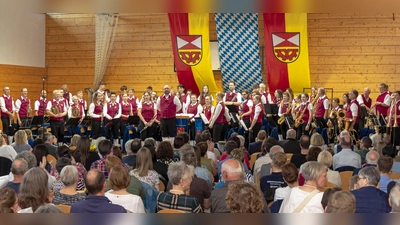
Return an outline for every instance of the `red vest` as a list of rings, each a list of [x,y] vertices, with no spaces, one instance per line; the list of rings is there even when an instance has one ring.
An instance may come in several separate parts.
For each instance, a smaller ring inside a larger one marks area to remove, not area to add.
[[[233,102],[238,102],[237,95],[237,93],[229,92],[225,94],[225,101],[228,102],[232,101]],[[236,110],[239,111],[239,106],[236,106]]]
[[[325,110],[323,102],[326,100],[324,99],[329,99],[325,96],[324,98],[320,99],[317,100],[315,115],[316,118],[320,118],[324,117],[326,110]]]
[[[286,113],[290,104],[288,102],[287,104],[283,103],[281,109],[281,114],[288,114]]]
[[[165,95],[162,95],[160,98],[160,106],[161,118],[165,119],[172,118],[176,117],[176,105],[174,104],[174,100],[175,96],[171,95],[170,95],[168,99],[167,99]]]
[[[262,104],[263,103],[258,103],[254,108],[254,109],[251,114],[251,121],[255,120],[254,119],[256,109],[258,106],[261,110],[257,118],[256,123],[261,123],[263,119],[264,110]]]
[[[28,116],[28,109],[30,105],[30,100],[28,98],[24,99],[23,100],[21,96],[19,99],[21,103],[19,111],[19,117],[22,118],[27,118]]]
[[[370,98],[369,98],[368,102],[364,96],[364,94],[363,94],[361,95],[364,103],[366,107],[371,108],[372,103],[372,99]]]
[[[387,116],[387,111],[388,107],[383,106],[379,105],[376,105],[376,109],[381,115],[386,116]],[[386,95],[391,95],[391,93],[389,92],[385,92],[383,93],[378,96],[376,101],[380,102],[384,102],[384,98],[385,100]]]
[[[65,92],[63,95],[63,97],[66,101],[68,104],[70,101],[70,97],[69,92]]]
[[[208,107],[206,107],[206,105],[203,106],[204,110],[204,114],[206,118],[207,118],[210,122],[212,113],[211,110],[212,106]]]
[[[154,103],[146,104],[148,103],[143,102],[142,105],[142,110],[141,112],[143,117],[147,122],[151,120],[154,116]]]
[[[196,105],[189,104],[187,111],[188,114],[194,114],[194,116],[189,119],[195,118],[193,117],[198,113],[197,111],[198,107],[198,103],[194,104]]]
[[[119,107],[119,103],[115,102],[113,106],[111,102],[108,102],[107,105],[107,113],[110,117],[114,118],[118,113],[119,109],[120,105]]]
[[[58,103],[53,99],[52,101],[51,99],[51,105],[58,108],[58,112],[61,113],[63,113],[64,112],[65,102],[60,100]],[[63,121],[64,118],[62,117],[50,117],[50,120],[59,121]]]
[[[125,104],[125,103],[122,102],[121,105],[121,114],[124,115],[130,115],[131,108],[131,104],[129,102]],[[128,120],[128,118],[122,117],[121,116],[121,120]]]
[[[225,116],[224,117],[225,111],[225,106],[223,102],[221,100],[221,102],[217,104],[220,104],[222,107],[222,109],[220,113],[217,118],[216,117],[215,123],[225,123],[227,122]]]
[[[262,93],[261,95],[265,97],[266,103],[267,104],[269,104],[268,99],[268,93],[266,92]],[[243,109],[242,108],[242,110],[243,110]]]
[[[47,99],[43,100],[41,97],[39,100],[38,98],[39,104],[38,112],[38,116],[43,116],[46,108],[47,108],[48,101]]]
[[[128,101],[132,106],[132,111],[133,115],[136,115],[137,113],[137,105],[136,101],[137,99],[138,98],[134,97],[130,99],[128,97]]]
[[[93,114],[100,115],[102,114],[103,110],[103,106],[102,104],[98,105],[99,104],[94,104],[95,106]],[[93,118],[93,120],[97,120],[100,121],[101,119],[101,117],[97,118]]]
[[[85,107],[86,101],[83,99],[79,99],[78,102],[84,109]]]
[[[360,107],[358,101],[354,100],[348,104],[346,112],[346,118],[351,119],[353,119],[353,115],[351,111],[351,106],[354,104],[356,104],[358,108],[358,116],[357,116],[355,124],[358,124],[358,119],[360,115]]]
[[[205,96],[200,96],[200,103],[201,105],[205,105],[206,104],[205,101]]]
[[[249,112],[250,109],[249,108],[247,104],[249,100],[248,98],[247,100],[245,100],[242,104],[242,114]],[[246,116],[245,116],[241,119],[245,120],[250,118],[250,115]]]
[[[12,105],[13,103],[13,99],[10,95],[8,98],[3,96],[0,97],[3,98],[5,103],[5,108],[6,106],[7,111],[12,111],[13,109]],[[4,117],[9,117],[9,115],[1,111],[1,116]]]
[[[308,107],[309,103],[307,101],[307,103],[303,105],[303,103],[299,108],[299,115],[304,112],[302,111],[305,109],[304,113],[302,117],[302,118],[304,122],[304,124],[308,123],[309,119],[309,112]]]
[[[118,101],[119,99],[118,103],[122,104],[123,100],[122,97],[122,93],[121,95],[120,93],[119,97]]]
[[[82,104],[78,103],[78,105],[73,104],[72,103],[70,107],[73,109],[71,109],[73,112],[74,108],[77,108],[78,106],[79,112],[79,117],[82,117],[84,109],[84,106]]]
[[[187,99],[187,94],[182,94],[180,100],[182,106],[181,109],[176,113],[183,113],[184,104],[186,103]]]

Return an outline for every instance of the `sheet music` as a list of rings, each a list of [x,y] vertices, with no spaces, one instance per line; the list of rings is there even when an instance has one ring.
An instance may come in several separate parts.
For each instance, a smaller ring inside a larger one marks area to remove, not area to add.
[[[204,113],[200,113],[201,118],[204,124],[209,124],[209,121],[206,117]]]
[[[233,115],[234,114],[230,113],[229,114],[234,123],[237,123],[239,121],[237,120],[236,119]],[[237,114],[236,113],[236,115],[237,115]]]
[[[237,113],[236,116],[236,117],[239,122],[246,132],[247,130],[248,132],[248,129],[246,125],[243,120],[242,121]]]

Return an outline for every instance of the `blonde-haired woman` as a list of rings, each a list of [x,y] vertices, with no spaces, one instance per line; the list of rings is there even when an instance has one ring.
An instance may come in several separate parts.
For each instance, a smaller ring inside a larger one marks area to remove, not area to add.
[[[317,161],[328,168],[327,175],[328,182],[329,182],[333,184],[337,187],[341,187],[342,185],[340,175],[338,171],[334,171],[329,168],[331,167],[333,162],[333,158],[332,154],[328,151],[327,150],[323,150],[318,156]]]
[[[136,168],[130,172],[130,175],[135,176],[139,181],[144,182],[152,186],[157,189],[158,192],[159,190],[159,177],[158,173],[154,170],[153,169],[152,155],[149,149],[144,147],[143,147],[137,152],[136,159]]]
[[[318,133],[313,133],[315,134],[312,134],[310,141],[310,148],[313,147],[318,147],[322,149],[320,150],[326,150],[328,148],[322,136]]]
[[[25,131],[24,130],[20,130],[16,132],[14,136],[15,141],[12,145],[12,146],[17,153],[19,153],[25,151],[31,151],[32,149],[32,148],[28,143],[27,135]]]
[[[105,99],[103,94],[96,91],[93,97],[93,100],[89,107],[88,113],[92,120],[92,133],[93,131],[92,137],[93,139],[97,139],[98,137],[102,136],[102,129],[101,124],[103,121],[103,107],[105,103]]]

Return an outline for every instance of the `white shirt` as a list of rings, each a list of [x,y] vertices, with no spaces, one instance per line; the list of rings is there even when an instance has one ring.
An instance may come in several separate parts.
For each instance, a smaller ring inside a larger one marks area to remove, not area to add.
[[[279,107],[278,112],[278,116],[281,116],[285,113],[287,112],[282,112],[282,107]],[[289,108],[290,103],[286,102],[288,103],[283,103],[283,105],[288,105]],[[288,109],[287,107],[286,111]],[[289,112],[290,114],[290,111]]]
[[[386,95],[384,101],[382,102],[388,106],[390,106],[391,100],[391,94],[390,96],[389,92],[386,92],[389,94]]]
[[[103,113],[106,118],[110,120],[112,119],[116,119],[121,117],[122,108],[120,104],[116,102],[114,103],[108,102],[110,103],[105,104],[103,107]],[[113,105],[111,106],[116,105],[118,105],[118,110],[117,114],[113,117],[111,117],[108,113],[108,104]]]
[[[21,107],[22,102],[21,102],[19,98],[15,101],[15,110],[18,114],[19,112],[19,111]],[[27,100],[28,100],[29,104],[28,105],[28,109],[30,106],[30,100],[27,98],[23,98],[25,97],[21,96],[22,99]]]
[[[110,97],[109,99],[107,92],[103,91],[100,91],[99,88],[96,92],[103,94],[106,101],[109,102],[110,101]]]
[[[298,187],[295,187],[291,189],[289,193],[285,198],[282,203],[279,213],[293,213],[293,212],[297,207],[311,192],[307,192],[302,190]],[[312,198],[300,212],[301,213],[324,213],[324,209],[322,207],[321,201],[323,196],[323,192],[319,192]]]
[[[356,99],[360,105],[365,104],[363,100],[362,95],[358,95],[357,99]],[[371,99],[368,97],[369,98],[365,100],[367,100]]]
[[[274,201],[281,200],[285,199],[288,194],[289,194],[291,190],[292,189],[288,186],[285,187],[277,188],[275,192],[274,199]]]
[[[182,100],[182,111],[185,115],[187,112],[187,110],[190,103],[191,102],[190,97],[188,94],[186,97],[186,102],[185,104]],[[182,95],[184,95],[183,93]]]
[[[241,94],[237,92],[235,91],[236,90],[232,91],[232,93],[236,93],[236,99],[232,99],[235,100],[232,102],[242,102],[242,98]],[[226,102],[226,95],[230,93],[231,92],[227,92],[227,94],[226,92],[223,98],[223,102]]]
[[[210,122],[210,126],[214,126],[212,125],[216,122],[215,121],[220,114],[222,110],[222,105],[218,103],[220,103],[221,102],[217,103],[217,105],[213,114],[212,120]],[[225,111],[224,115],[227,121],[230,121],[229,111],[225,106]]]
[[[361,156],[357,153],[354,152],[350,149],[342,149],[341,151],[333,156],[333,169],[335,170],[338,168],[345,166],[351,166],[357,168],[361,168]]]
[[[5,105],[5,101],[4,98],[13,98],[10,96],[7,97],[7,96],[3,94],[0,98],[0,105],[1,111],[5,113],[6,112],[8,111]],[[12,110],[15,111],[14,101],[12,101]]]
[[[144,205],[142,200],[139,196],[130,194],[128,195],[119,195],[111,193],[114,190],[109,190],[109,191],[105,193],[105,197],[106,197],[114,204],[116,204],[122,206],[127,210],[130,212],[135,213],[145,213]]]
[[[352,113],[353,118],[355,115],[357,118],[358,114],[358,106],[355,104],[352,103],[356,100],[352,100],[354,101],[351,101],[350,109]]]
[[[257,120],[259,115],[260,115],[260,113],[262,110],[260,105],[258,103],[255,107],[255,110],[253,120]]]
[[[177,96],[171,96],[174,98],[173,101],[176,106],[176,112],[178,112],[182,107],[182,105]],[[156,104],[157,110],[161,111],[160,104],[160,99],[163,98],[164,94],[163,96],[159,97],[157,100]],[[170,98],[171,97],[170,93],[169,95],[165,95],[166,99]]]
[[[39,100],[36,100],[34,104],[34,110],[37,111],[39,110],[40,104],[41,104]],[[44,100],[41,96],[40,99],[40,100]]]
[[[327,110],[329,109],[329,104],[330,104],[328,99],[325,99],[323,102],[324,109]],[[325,95],[321,97],[319,97],[319,100],[321,100],[327,96]]]
[[[101,114],[94,114],[95,104],[93,103],[91,103],[89,107],[88,114],[91,118],[100,118],[101,116]]]
[[[245,102],[246,104],[249,108],[252,107],[254,105],[253,101],[250,99],[248,99],[247,102],[245,101],[244,100],[243,105]],[[265,104],[264,102],[263,104]]]
[[[16,156],[17,156],[17,153],[13,147],[9,145],[5,145],[1,147],[0,148],[0,156],[3,157],[8,158],[13,161],[14,161]]]

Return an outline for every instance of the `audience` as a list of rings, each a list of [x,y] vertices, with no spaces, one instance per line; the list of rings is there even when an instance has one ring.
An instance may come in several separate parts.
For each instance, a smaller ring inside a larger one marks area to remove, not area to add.
[[[282,168],[286,163],[287,158],[285,154],[286,153],[278,152],[274,154],[273,154],[271,158],[272,158],[271,167],[271,174],[267,176],[262,177],[260,180],[260,184],[261,190],[264,194],[265,197],[265,191],[268,189],[274,189],[274,190],[270,199],[272,201],[273,201],[276,188],[280,188],[288,186],[287,185],[283,178],[282,172]],[[267,201],[268,203],[268,198]]]
[[[374,167],[376,167],[378,163],[380,156],[378,152],[374,150],[370,150],[366,155],[365,158],[365,162],[366,162],[362,167],[362,168],[358,168],[353,171],[353,175],[357,175],[359,171],[363,168],[373,166]]]
[[[301,150],[298,139],[297,141],[296,138],[296,131],[293,129],[289,129],[287,132],[285,140],[280,140],[278,141],[278,145],[279,145],[283,148],[285,153],[298,154],[302,153],[301,152]]]
[[[389,174],[391,171],[393,163],[393,159],[389,156],[385,156],[385,155],[381,157],[380,157],[378,161],[378,168],[380,172],[380,176],[379,189],[384,192],[387,193],[387,188],[388,184],[393,180],[389,177]]]
[[[4,157],[10,159],[12,161],[14,160],[17,154],[17,153],[13,147],[5,143],[5,139],[4,138],[0,138],[0,157]]]
[[[230,154],[233,149],[238,148],[238,144],[235,141],[231,140],[229,141],[227,141],[225,145],[225,152],[223,152],[229,156],[226,158],[227,159],[221,160],[218,164],[218,174],[220,177],[221,171],[221,167],[224,162],[231,157],[229,157]]]
[[[396,183],[392,189],[391,190],[389,196],[389,205],[390,205],[392,210],[390,211],[393,213],[400,213],[400,183]]]
[[[102,157],[98,160],[92,163],[90,169],[97,169],[103,172],[104,173],[106,180],[108,177],[108,172],[106,171],[105,164],[107,157],[113,155],[112,148],[113,146],[110,140],[103,140],[99,142],[98,147],[99,152]],[[127,165],[123,164],[123,166],[127,168],[128,172],[129,170],[129,169]]]
[[[262,152],[262,147],[261,149],[262,144],[267,137],[267,133],[263,130],[260,130],[257,135],[256,140],[255,142],[249,144],[249,148],[248,151],[250,155],[251,155],[258,152]]]
[[[351,167],[355,168],[353,170],[361,167],[361,156],[351,150],[352,142],[351,138],[349,135],[345,135],[340,138],[340,144],[342,148],[342,150],[338,153],[333,156],[333,169],[339,171],[341,167]]]
[[[209,171],[211,173],[215,176],[217,173],[217,168],[216,170],[217,165],[215,165],[213,160],[208,158],[207,154],[206,154],[208,151],[208,146],[206,142],[199,142],[195,145],[199,148],[200,152],[201,159],[200,160],[201,164],[203,164]]]
[[[300,138],[300,144],[301,152],[298,154],[293,154],[290,161],[292,163],[298,168],[300,168],[301,165],[307,162],[306,156],[307,156],[309,152],[310,140],[309,136],[305,135],[302,135]]]
[[[71,139],[70,146],[69,144],[69,148],[71,151],[75,151],[77,147],[77,144],[81,136],[77,134],[75,134]]]
[[[147,148],[143,147],[138,151],[136,161],[136,167],[132,172],[131,170],[130,175],[135,176],[139,181],[144,182],[155,188],[159,191],[159,184],[160,180],[159,179],[158,174],[153,168],[152,156],[150,150]]]
[[[127,164],[127,165],[132,167],[135,168],[136,166],[136,161],[137,153],[141,147],[141,140],[137,138],[131,140],[129,148],[126,143],[126,151],[127,155],[126,156],[122,158],[122,162]]]
[[[194,158],[195,156],[196,161],[193,166],[195,167],[195,172],[196,176],[204,180],[208,183],[209,187],[212,188],[213,186],[213,184],[210,172],[209,171],[205,166],[201,164],[201,154],[200,149],[196,146],[190,146],[190,151],[184,150],[182,146],[181,153],[181,159],[186,156],[183,155],[187,154],[189,158]],[[192,154],[194,153],[195,155]]]
[[[354,176],[350,177],[349,184],[349,190],[351,191],[359,189],[358,181],[359,179],[358,175],[352,175]]]
[[[359,154],[361,158],[361,162],[362,164],[366,163],[366,157],[367,153],[371,150],[369,150],[372,146],[372,139],[366,136],[362,138],[360,142],[360,149],[355,151],[355,152]]]
[[[326,188],[324,191],[323,196],[321,200],[321,204],[323,208],[324,209],[325,209],[331,196],[335,193],[342,190],[342,189],[338,187],[333,187],[335,188]]]
[[[61,170],[60,177],[61,182],[64,184],[64,188],[61,189],[54,192],[54,195],[53,204],[58,205],[58,204],[67,205],[71,205],[76,202],[82,201],[85,199],[86,195],[81,193],[76,192],[77,188],[79,175],[76,167],[71,165],[67,165],[69,166],[66,166]]]
[[[73,152],[73,156],[76,161],[76,162],[80,163],[85,167],[86,171],[89,171],[92,163],[100,159],[100,158],[97,152],[93,152],[89,151],[90,149],[90,141],[89,137],[81,137],[78,141],[76,150]]]
[[[56,150],[57,152],[57,147],[53,145],[53,135],[51,133],[47,132],[45,134],[44,132],[43,140],[44,144],[47,148],[48,149],[48,153],[57,159]]]
[[[323,137],[318,133],[314,133],[314,135],[313,133],[310,139],[310,150],[313,147],[317,147],[321,149],[322,150],[326,150],[328,148],[324,141]]]
[[[6,187],[12,188],[17,194],[19,193],[20,185],[22,181],[24,175],[28,170],[28,166],[27,162],[23,159],[16,159],[12,164],[11,171],[13,175],[14,179],[7,184]]]
[[[174,158],[177,158],[179,161],[180,153],[180,149],[183,145],[187,143],[182,135],[180,136],[176,136],[174,139],[173,145],[174,151],[173,149],[174,153]]]
[[[262,213],[264,208],[264,203],[262,194],[259,188],[253,184],[248,183],[243,181],[235,181],[230,183],[229,183],[225,199],[227,208],[232,213]]]
[[[19,153],[23,151],[31,151],[32,149],[32,147],[28,144],[28,140],[26,132],[23,130],[19,130],[14,134],[14,138],[15,142],[11,145],[17,153]]]
[[[290,192],[292,188],[300,186],[298,184],[298,171],[296,167],[293,163],[288,163],[282,167],[282,174],[283,178],[287,185],[286,187],[277,188],[275,192],[274,201],[281,200],[283,200]]]
[[[47,162],[46,159],[47,154],[48,156],[48,150],[46,146],[44,145],[36,145],[33,150],[32,152],[35,156],[36,157],[37,165],[35,166],[41,166],[39,165],[45,161],[46,161],[45,167],[45,169],[49,172],[51,171],[51,167],[50,163],[52,162]]]
[[[0,213],[17,213],[18,209],[19,208],[17,195],[13,189],[9,187],[5,187],[0,189]]]
[[[336,192],[331,196],[330,197],[328,203],[325,209],[326,214],[327,213],[354,213],[356,210],[356,200],[353,194],[347,191],[340,191]]]
[[[318,155],[317,160],[320,163],[328,168],[327,175],[328,182],[332,183],[333,184],[337,187],[341,187],[342,185],[340,176],[339,172],[331,170],[330,168],[331,168],[333,161],[333,159],[332,154],[325,150]]]
[[[257,177],[258,173],[260,173],[261,169],[263,165],[270,164],[272,161],[270,153],[271,149],[273,146],[277,146],[277,142],[274,138],[270,137],[268,137],[263,143],[261,148],[262,148],[261,156],[257,159],[253,166],[253,173],[254,177]],[[279,146],[283,153],[284,150]],[[262,177],[261,174],[260,177]]]
[[[25,132],[27,136],[28,143],[31,147],[31,148],[35,147],[33,145],[34,142],[32,134],[32,130],[30,129],[24,129]]]
[[[54,205],[48,204],[47,205],[43,205],[38,208],[34,213],[63,213],[63,211],[61,209]]]
[[[242,165],[244,168],[245,175],[244,176],[244,181],[250,183],[254,183],[254,178],[250,171],[244,163],[245,156],[243,150],[239,148],[235,148],[235,149],[231,151],[230,157],[231,159],[235,159],[242,163]],[[223,180],[221,176],[219,179],[220,182],[223,182]],[[214,187],[216,188],[220,186],[218,185],[222,185],[222,183],[219,184]]]
[[[167,173],[168,169],[168,166],[176,162],[176,159],[174,159],[174,154],[172,146],[170,142],[168,141],[163,141],[158,145],[156,153],[156,161],[153,166],[154,170],[160,175],[162,176],[167,183],[169,180]]]

